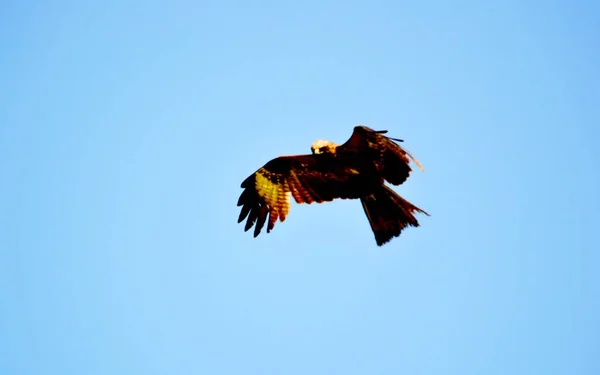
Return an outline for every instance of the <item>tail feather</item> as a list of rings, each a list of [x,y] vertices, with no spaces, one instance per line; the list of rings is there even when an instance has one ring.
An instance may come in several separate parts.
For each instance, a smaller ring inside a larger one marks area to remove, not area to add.
[[[368,219],[376,240],[378,246],[382,246],[393,238],[399,236],[403,229],[409,226],[417,227],[420,225],[414,215],[415,212],[419,212],[429,216],[426,212],[408,202],[388,187],[382,184],[381,189],[365,197],[361,197],[361,203]]]

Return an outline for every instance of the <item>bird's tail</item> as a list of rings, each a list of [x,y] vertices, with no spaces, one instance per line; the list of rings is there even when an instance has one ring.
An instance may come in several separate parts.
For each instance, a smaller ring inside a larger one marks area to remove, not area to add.
[[[378,246],[385,244],[393,238],[399,236],[402,230],[408,226],[418,227],[420,225],[414,215],[415,212],[419,212],[429,216],[426,212],[408,202],[386,186],[382,184],[381,189],[365,197],[361,198],[361,203],[368,219],[376,240]]]

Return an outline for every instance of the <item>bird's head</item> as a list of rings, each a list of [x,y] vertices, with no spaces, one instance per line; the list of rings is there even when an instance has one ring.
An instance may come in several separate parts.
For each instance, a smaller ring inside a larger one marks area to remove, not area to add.
[[[338,145],[332,142],[323,140],[316,140],[311,146],[311,150],[313,154],[325,154],[323,153],[335,154],[336,148]]]

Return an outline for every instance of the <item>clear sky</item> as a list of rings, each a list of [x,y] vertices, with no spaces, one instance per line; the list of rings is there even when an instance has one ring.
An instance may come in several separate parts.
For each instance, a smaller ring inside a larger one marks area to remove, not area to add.
[[[95,1],[3,1],[0,19],[0,374],[47,374],[286,374],[461,374],[600,374],[600,243],[598,239],[600,176],[600,4],[596,1],[378,1]],[[394,190],[433,215],[379,249],[357,200],[309,206],[293,204],[288,220],[255,239],[237,223],[240,182],[276,155],[308,153],[314,139],[344,142],[357,124],[390,130],[426,167]]]

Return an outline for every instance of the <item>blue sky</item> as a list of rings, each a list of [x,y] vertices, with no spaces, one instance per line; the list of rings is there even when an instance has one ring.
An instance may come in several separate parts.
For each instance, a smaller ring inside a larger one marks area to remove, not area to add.
[[[0,16],[0,301],[0,374],[600,374],[600,242],[597,237],[600,182],[600,99],[599,4],[591,1],[516,1],[478,2],[200,1],[4,2]],[[357,124],[388,130],[425,165],[426,173],[416,172],[397,192],[432,215],[379,249],[357,200],[309,206],[293,205],[287,221],[255,239],[236,223],[241,181],[274,156],[309,152],[310,143],[320,138],[342,143]]]

